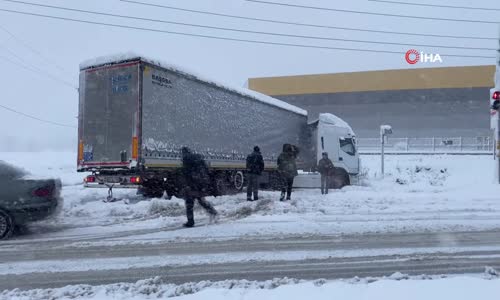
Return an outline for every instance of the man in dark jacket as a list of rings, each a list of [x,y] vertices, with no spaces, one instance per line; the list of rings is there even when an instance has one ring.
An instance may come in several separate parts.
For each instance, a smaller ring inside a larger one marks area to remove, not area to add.
[[[324,194],[328,194],[328,187],[329,179],[333,172],[334,168],[334,166],[332,162],[328,157],[328,153],[327,152],[323,152],[322,154],[322,158],[320,160],[318,164],[318,170],[321,175],[321,193]]]
[[[255,150],[251,154],[247,156],[246,162],[247,176],[248,180],[247,191],[247,201],[252,201],[252,192],[253,194],[253,201],[258,200],[259,179],[264,169],[264,163],[263,158],[260,152],[260,148],[256,145],[253,150]]]
[[[203,157],[199,154],[192,153],[189,148],[183,147],[181,151],[182,153],[182,172],[184,183],[184,189],[183,193],[186,205],[187,223],[184,224],[185,227],[194,227],[194,207],[195,199],[210,215],[210,220],[213,221],[217,215],[217,211],[215,209],[204,197],[208,194],[208,190],[210,183],[208,168]]]
[[[286,200],[290,200],[291,196],[294,177],[298,175],[296,163],[296,158],[298,154],[298,148],[290,144],[283,144],[283,152],[279,156],[277,162],[278,167],[278,171],[280,175],[282,183],[282,187],[280,201],[285,201],[285,193],[286,195]]]

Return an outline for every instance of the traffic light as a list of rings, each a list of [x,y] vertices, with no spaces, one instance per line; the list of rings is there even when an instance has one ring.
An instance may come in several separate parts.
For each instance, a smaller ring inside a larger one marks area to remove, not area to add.
[[[492,91],[491,96],[490,105],[491,103],[491,109],[497,111],[500,109],[500,91]]]

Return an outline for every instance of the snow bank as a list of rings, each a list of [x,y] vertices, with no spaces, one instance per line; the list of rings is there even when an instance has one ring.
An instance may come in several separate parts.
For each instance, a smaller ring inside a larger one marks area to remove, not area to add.
[[[325,299],[360,300],[364,299],[379,300],[398,300],[403,299],[414,300],[439,300],[448,299],[459,300],[486,299],[491,298],[500,293],[500,279],[489,276],[456,276],[452,277],[438,276],[410,276],[398,273],[388,277],[329,281],[322,279],[311,281],[285,278],[269,280],[261,282],[244,280],[229,280],[217,282],[206,281],[176,285],[163,282],[160,277],[139,281],[135,283],[123,283],[99,286],[77,285],[54,289],[39,289],[26,291],[16,290],[0,292],[0,299],[22,300],[33,299],[50,299],[55,300],[70,299],[89,300],[112,299],[134,299],[138,300],[167,298],[186,299],[246,299],[250,300],[277,299],[313,299],[318,300]]]
[[[198,80],[204,82],[235,92],[241,95],[249,97],[259,101],[265,103],[302,115],[307,116],[307,111],[295,106],[289,104],[285,102],[248,89],[236,87],[207,78],[204,76],[191,71],[183,67],[180,67],[170,63],[163,62],[159,60],[149,58],[146,56],[131,52],[124,53],[94,58],[85,61],[80,64],[80,69],[82,70],[93,67],[111,64],[119,62],[127,61],[136,59],[140,59],[151,64],[156,65],[174,72],[178,72],[190,77],[193,77]]]

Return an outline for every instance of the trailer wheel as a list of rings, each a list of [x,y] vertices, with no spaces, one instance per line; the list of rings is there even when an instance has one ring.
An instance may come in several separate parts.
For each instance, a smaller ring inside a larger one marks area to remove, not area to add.
[[[240,192],[243,190],[244,184],[244,175],[242,171],[238,171],[233,174],[233,187],[235,188],[236,192]]]
[[[13,218],[5,211],[1,209],[0,210],[0,240],[9,238],[12,234],[14,230],[15,226]]]

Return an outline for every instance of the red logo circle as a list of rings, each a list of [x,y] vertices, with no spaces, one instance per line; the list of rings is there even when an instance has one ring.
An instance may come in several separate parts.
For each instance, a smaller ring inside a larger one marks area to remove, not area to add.
[[[410,64],[416,64],[420,59],[420,54],[417,50],[413,49],[411,49],[406,52],[405,57],[406,61]],[[413,55],[413,59],[412,57]]]

